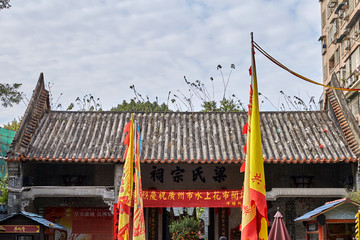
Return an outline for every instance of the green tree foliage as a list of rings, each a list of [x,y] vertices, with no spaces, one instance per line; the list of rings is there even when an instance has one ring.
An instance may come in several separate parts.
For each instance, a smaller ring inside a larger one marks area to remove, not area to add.
[[[16,84],[8,84],[0,83],[0,97],[1,105],[4,107],[12,107],[13,105],[14,104],[19,104],[23,97],[23,93],[18,91],[22,84],[14,83]]]
[[[144,101],[143,101],[131,99],[130,102],[125,101],[125,100],[120,104],[119,104],[115,107],[111,108],[111,111],[129,111],[148,112],[171,112],[171,111],[168,106],[164,103],[160,105],[155,101],[153,102],[148,101],[150,100]]]
[[[12,121],[6,124],[4,124],[3,128],[10,130],[17,131],[18,131],[19,128],[21,123],[21,119],[19,117],[17,120],[15,117]]]
[[[352,192],[350,192],[348,196],[350,199],[356,202],[359,202],[360,204],[360,190]]]
[[[101,105],[100,98],[95,98],[93,95],[89,94],[87,96],[86,94],[83,98],[77,97],[75,101],[75,104],[73,103],[72,103],[68,106],[67,110],[73,110],[76,103],[77,107],[78,105],[79,111],[102,111],[102,107]],[[60,105],[61,107],[61,104]]]
[[[10,2],[10,0],[0,0],[0,10],[3,9],[10,8],[11,7]]]
[[[198,240],[200,236],[199,231],[200,233],[200,220],[197,219],[192,216],[191,216],[185,215],[187,216],[182,216],[177,220],[172,221],[169,226],[169,230],[172,240],[185,240],[183,239],[190,240]]]
[[[203,102],[202,107],[202,112],[234,112],[245,111],[245,110],[242,106],[242,105],[240,101],[233,98],[224,98],[223,100],[219,101],[220,105],[221,106],[217,107],[217,103],[215,101]]]
[[[0,199],[0,204],[7,204],[8,198],[8,174],[6,174],[2,180],[0,177],[0,190],[1,194]]]
[[[148,96],[146,96],[146,101],[144,98],[136,89],[134,84],[129,87],[133,90],[135,97],[128,102],[125,100],[120,104],[119,104],[115,107],[111,108],[111,111],[127,111],[148,112],[171,112],[171,111],[168,106],[168,104],[163,103],[159,106],[158,99],[156,96],[156,101],[151,102]],[[170,92],[169,91],[168,98],[168,102],[169,100]]]

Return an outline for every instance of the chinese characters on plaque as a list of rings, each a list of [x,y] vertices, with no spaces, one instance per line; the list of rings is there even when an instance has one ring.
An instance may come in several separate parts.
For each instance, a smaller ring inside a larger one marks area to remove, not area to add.
[[[224,166],[218,167],[220,166],[215,166],[211,176],[205,176],[204,171],[202,166],[196,166],[192,169],[190,170],[182,168],[179,166],[174,166],[174,168],[169,171],[171,178],[171,180],[175,183],[180,183],[184,181],[184,176],[187,171],[190,171],[190,173],[192,177],[192,181],[195,182],[209,183],[214,182],[220,183],[225,181],[227,177],[226,172],[225,174],[226,169]],[[150,174],[150,178],[153,182],[157,182],[164,183],[164,176],[166,173],[165,169],[157,166],[153,166],[151,171]]]
[[[40,226],[38,225],[2,225],[2,227],[6,230],[3,232],[10,233],[40,233]]]
[[[227,208],[219,208],[218,210],[219,215],[219,219],[218,224],[219,222],[219,237],[222,236],[230,237],[229,236],[228,231],[229,223],[228,219],[229,213],[229,209]]]
[[[149,231],[148,229],[149,236],[149,240],[157,240],[158,238],[158,213],[159,209],[157,208],[149,208]]]

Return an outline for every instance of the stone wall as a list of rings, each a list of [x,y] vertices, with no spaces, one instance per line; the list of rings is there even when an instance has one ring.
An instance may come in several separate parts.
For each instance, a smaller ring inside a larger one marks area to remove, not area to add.
[[[22,202],[21,201],[22,176],[21,171],[21,162],[8,162],[8,214],[14,213],[20,211]]]

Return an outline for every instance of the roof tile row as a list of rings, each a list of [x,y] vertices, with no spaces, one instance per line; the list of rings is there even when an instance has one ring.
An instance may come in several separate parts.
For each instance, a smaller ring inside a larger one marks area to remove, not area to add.
[[[242,150],[246,140],[242,132],[242,128],[247,121],[247,112],[229,113],[201,113],[168,112],[166,113],[134,113],[134,119],[139,123],[142,136],[142,149],[141,158],[143,162],[168,163],[174,162],[203,163],[234,163],[243,162],[245,155]],[[61,162],[122,162],[124,150],[122,130],[132,115],[128,112],[73,112],[51,111],[44,114],[33,136],[26,152],[21,157],[9,156],[9,160],[27,160]],[[261,112],[261,126],[264,161],[276,163],[314,163],[348,161],[358,161],[348,146],[343,134],[326,111],[314,111],[312,112]]]

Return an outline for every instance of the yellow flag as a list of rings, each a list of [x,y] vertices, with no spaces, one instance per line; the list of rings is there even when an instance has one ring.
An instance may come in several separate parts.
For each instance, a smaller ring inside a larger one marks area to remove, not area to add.
[[[264,170],[260,126],[260,120],[256,71],[253,44],[252,46],[251,84],[249,109],[247,137],[247,145],[245,167],[245,172],[243,189],[244,193],[243,195],[241,237],[242,240],[268,240],[268,233],[267,229],[268,225],[267,216],[266,194]]]
[[[125,139],[125,145],[129,146],[127,148],[125,162],[123,169],[123,173],[121,183],[118,200],[119,210],[118,235],[118,240],[130,240],[130,215],[132,199],[133,191],[133,164],[134,142],[134,124],[132,116],[131,121],[126,125],[123,132],[128,134]]]

